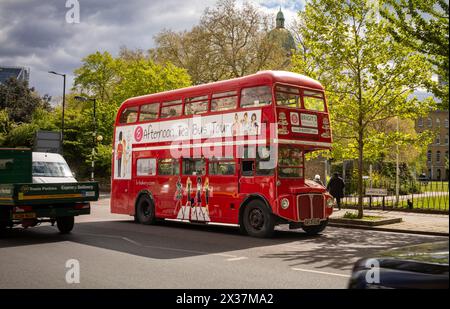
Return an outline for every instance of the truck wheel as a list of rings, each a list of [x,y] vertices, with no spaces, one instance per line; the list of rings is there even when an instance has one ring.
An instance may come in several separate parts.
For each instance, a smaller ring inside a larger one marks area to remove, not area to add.
[[[155,209],[153,201],[148,197],[149,196],[143,195],[139,200],[136,207],[136,214],[138,222],[145,225],[150,225],[155,223],[156,222],[155,217]]]
[[[74,216],[68,216],[64,217],[60,217],[56,219],[57,225],[57,227],[61,234],[67,234],[71,232],[74,226]]]
[[[303,226],[302,229],[309,235],[316,235],[322,232],[326,227],[328,223],[328,220],[320,222],[320,225],[314,226]]]
[[[263,238],[272,236],[274,230],[275,224],[273,216],[261,200],[253,200],[248,204],[244,210],[243,216],[243,220],[244,227],[247,232],[250,236]]]

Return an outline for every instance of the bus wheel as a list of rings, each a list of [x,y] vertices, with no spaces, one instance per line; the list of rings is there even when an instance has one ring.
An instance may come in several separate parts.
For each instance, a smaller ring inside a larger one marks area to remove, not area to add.
[[[57,225],[57,227],[61,234],[67,234],[71,232],[74,226],[74,216],[67,216],[63,217],[60,217],[56,219]]]
[[[309,235],[316,235],[322,232],[326,227],[328,223],[328,220],[320,222],[320,225],[312,226],[303,226],[302,229]]]
[[[253,200],[248,204],[244,210],[243,224],[245,229],[250,236],[257,237],[269,237],[273,234],[275,225],[273,216],[261,201],[257,200]]]
[[[139,200],[137,204],[136,211],[137,219],[141,224],[150,225],[155,223],[155,210],[153,202],[148,196],[144,195]]]

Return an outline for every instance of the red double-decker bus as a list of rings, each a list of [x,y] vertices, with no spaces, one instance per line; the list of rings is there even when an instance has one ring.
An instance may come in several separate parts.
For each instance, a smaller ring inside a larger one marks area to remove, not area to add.
[[[332,141],[330,122],[323,88],[320,83],[303,75],[280,71],[265,71],[249,76],[128,99],[119,108],[115,124],[112,175],[111,212],[121,214],[129,214],[142,224],[151,224],[160,219],[171,219],[193,222],[238,224],[243,232],[256,237],[266,237],[272,234],[276,224],[290,224],[290,228],[303,228],[308,234],[317,234],[325,228],[334,206],[334,201],[324,187],[304,178],[304,154],[317,150],[330,149]]]

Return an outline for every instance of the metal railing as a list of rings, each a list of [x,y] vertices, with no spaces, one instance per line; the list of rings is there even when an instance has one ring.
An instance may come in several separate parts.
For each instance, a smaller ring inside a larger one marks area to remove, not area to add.
[[[390,210],[394,209],[417,210],[424,210],[444,212],[449,212],[449,192],[448,181],[421,181],[417,180],[407,181],[402,181],[400,184],[399,196],[397,201],[395,180],[391,181],[371,182],[365,180],[363,190],[364,194],[363,204],[366,209],[381,209]],[[357,181],[346,181],[345,196],[342,200],[343,206],[352,207],[358,205],[357,188]],[[386,195],[382,196],[370,196],[366,194],[368,188],[375,188],[384,189]]]

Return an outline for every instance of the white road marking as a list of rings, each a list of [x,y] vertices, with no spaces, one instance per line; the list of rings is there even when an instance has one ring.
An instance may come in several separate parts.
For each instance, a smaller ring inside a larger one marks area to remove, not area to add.
[[[350,275],[342,274],[333,273],[320,271],[306,269],[296,268],[292,268],[292,270],[306,272],[321,274],[325,275],[334,276],[349,278],[350,278]]]
[[[246,257],[233,257],[235,258],[230,258],[226,260],[228,261],[236,261],[240,260],[249,259]]]

